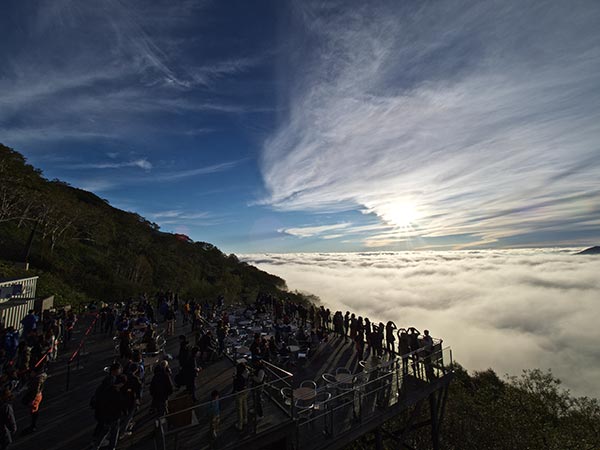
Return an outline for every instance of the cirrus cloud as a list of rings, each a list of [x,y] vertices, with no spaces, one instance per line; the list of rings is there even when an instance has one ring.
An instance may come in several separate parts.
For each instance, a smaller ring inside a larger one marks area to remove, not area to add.
[[[375,215],[384,225],[398,225],[398,210],[409,204],[418,218],[410,230],[396,228],[371,235],[366,246],[381,246],[404,240],[407,234],[422,237],[470,236],[471,242],[482,246],[511,237],[551,231],[600,230],[599,190],[596,180],[600,164],[598,116],[600,111],[600,3],[586,0],[575,4],[542,2],[452,0],[447,2],[417,2],[340,3],[304,2],[293,10],[294,24],[289,57],[281,66],[291,66],[302,57],[303,69],[293,72],[282,93],[290,109],[264,144],[261,167],[267,193],[262,202],[279,210],[327,212],[356,210]]]

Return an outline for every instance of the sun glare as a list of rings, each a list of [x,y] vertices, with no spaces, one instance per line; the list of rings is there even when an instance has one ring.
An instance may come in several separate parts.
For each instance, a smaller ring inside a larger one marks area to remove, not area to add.
[[[418,217],[418,213],[416,208],[414,204],[405,202],[399,203],[393,205],[389,208],[389,212],[383,216],[384,220],[385,220],[392,225],[399,227],[406,227],[415,222]]]

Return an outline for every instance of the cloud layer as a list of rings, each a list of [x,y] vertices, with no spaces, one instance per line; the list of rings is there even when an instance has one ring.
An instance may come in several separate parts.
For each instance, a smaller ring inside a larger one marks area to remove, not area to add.
[[[394,320],[398,326],[415,326],[421,330],[427,328],[453,349],[454,357],[469,369],[479,370],[491,367],[500,373],[518,374],[524,368],[551,368],[574,393],[600,397],[600,353],[598,349],[600,314],[600,257],[573,255],[574,249],[528,249],[520,250],[378,253],[257,254],[241,256],[244,260],[285,279],[289,288],[317,294],[327,306],[335,310],[349,310],[378,321]]]
[[[290,72],[289,81],[281,93],[290,110],[263,146],[262,169],[267,194],[263,201],[279,210],[329,212],[357,209],[377,216],[382,226],[371,233],[368,245],[388,245],[412,237],[471,236],[471,241],[485,245],[508,237],[537,232],[600,230],[600,192],[596,180],[600,165],[600,126],[600,3],[591,0],[568,3],[452,0],[447,2],[417,2],[339,3],[303,2],[294,9],[289,59],[281,62],[284,67],[295,67],[301,57],[302,68]],[[400,227],[406,214],[413,216],[411,228]],[[349,227],[340,235],[354,231]]]

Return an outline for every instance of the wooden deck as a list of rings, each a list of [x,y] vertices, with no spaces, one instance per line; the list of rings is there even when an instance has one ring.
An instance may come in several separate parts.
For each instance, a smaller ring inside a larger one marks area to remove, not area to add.
[[[165,441],[167,449],[290,448],[312,449],[340,448],[422,399],[449,382],[450,373],[431,383],[414,384],[409,390],[408,377],[402,384],[389,383],[385,401],[381,400],[380,393],[361,393],[360,407],[371,412],[356,416],[356,395],[342,397],[332,405],[339,409],[326,415],[315,414],[304,420],[290,417],[290,411],[278,395],[278,386],[265,388],[264,403],[264,418],[257,420],[253,412],[253,403],[250,397],[250,426],[242,433],[235,428],[237,419],[234,399],[226,396],[231,393],[234,364],[229,358],[224,357],[206,366],[197,379],[197,396],[201,405],[194,409],[194,425],[168,435]],[[81,358],[81,368],[71,372],[71,388],[66,392],[66,359],[73,349],[63,351],[58,361],[51,365],[36,433],[26,436],[17,435],[11,449],[20,450],[39,448],[42,442],[44,450],[75,449],[89,449],[95,422],[89,403],[91,396],[105,375],[102,369],[114,359],[114,351],[111,338],[98,334],[90,334],[86,346],[87,355]],[[315,350],[305,365],[293,368],[294,376],[288,381],[290,386],[296,387],[304,380],[315,380],[319,386],[324,384],[321,377],[323,373],[335,373],[336,368],[345,367],[355,373],[360,371],[353,345],[339,337],[332,337]],[[135,420],[134,434],[119,440],[118,449],[149,449],[161,444],[155,425],[157,417],[150,413],[150,397],[147,388]],[[216,389],[221,393],[221,421],[217,440],[212,440],[209,435],[209,422],[206,409],[201,403],[210,400],[210,392]],[[176,355],[178,349],[177,334],[192,334],[188,324],[184,330],[179,322],[175,334],[167,340],[166,352]],[[28,425],[28,414],[23,406],[15,401],[15,410],[20,431]],[[72,348],[92,319],[85,316],[77,325]],[[151,371],[147,369],[146,384],[152,379]]]

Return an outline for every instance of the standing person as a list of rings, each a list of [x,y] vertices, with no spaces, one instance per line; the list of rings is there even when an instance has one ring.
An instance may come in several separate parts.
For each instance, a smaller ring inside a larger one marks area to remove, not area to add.
[[[394,357],[395,349],[395,343],[394,345],[395,338],[395,334],[394,330],[398,329],[393,321],[388,321],[385,328],[386,330],[386,342],[387,350],[390,355],[390,357]]]
[[[348,310],[345,315],[343,320],[344,332],[344,336],[345,342],[347,341],[348,337],[349,328],[350,324],[350,313]]]
[[[181,376],[182,382],[186,387],[186,391],[190,394],[193,401],[196,402],[197,400],[195,390],[195,381],[198,374],[200,370],[197,363],[197,359],[199,352],[198,347],[193,347],[190,351],[188,357],[183,363],[181,370]]]
[[[236,367],[236,371],[233,383],[233,390],[236,394],[236,406],[238,414],[238,422],[236,425],[237,430],[241,432],[248,422],[248,394],[247,390],[248,377],[249,375],[245,363],[241,362]]]
[[[65,326],[66,334],[66,340],[67,342],[71,340],[72,335],[72,331],[75,325],[77,319],[75,314],[73,311],[69,311],[67,315]]]
[[[29,310],[28,314],[21,320],[23,330],[22,335],[24,337],[29,335],[32,331],[36,331],[39,320],[39,318],[35,315],[34,310]]]
[[[376,329],[374,338],[376,342],[376,352],[378,357],[382,357],[383,353],[383,342],[384,338],[385,328],[384,323],[380,322]]]
[[[420,335],[420,333],[416,328],[412,327],[409,327],[407,331],[409,339],[410,348],[411,352],[415,352],[416,351],[420,348],[418,336]]]
[[[175,329],[175,325],[176,317],[174,309],[171,307],[169,307],[165,315],[165,319],[167,322],[167,336],[171,336],[174,335]]]
[[[373,346],[374,346],[373,339],[373,328],[371,323],[369,319],[365,317],[364,322],[365,335],[366,343],[371,353],[375,352],[374,351]]]
[[[355,332],[354,336],[356,347],[357,356],[359,361],[363,359],[364,348],[365,342],[364,343],[365,337],[365,333],[362,316],[357,318]]]
[[[262,359],[257,359],[259,360],[254,361],[254,370],[252,378],[253,392],[253,401],[255,413],[257,419],[261,419],[263,416],[263,408],[262,401],[263,387],[265,380],[265,372]]]
[[[115,450],[119,437],[121,419],[125,412],[126,408],[122,391],[127,382],[127,376],[120,374],[116,378],[113,384],[109,386],[100,398],[98,398],[97,420],[102,424],[101,431],[99,435],[98,446],[99,449],[105,438],[108,439],[108,449]]]
[[[216,334],[217,334],[218,346],[218,351],[219,355],[222,355],[225,349],[225,339],[227,334],[227,330],[223,320],[219,320],[217,329]]]
[[[114,330],[114,325],[116,320],[116,316],[113,308],[111,306],[107,311],[105,327],[105,332],[110,335],[113,334]]]
[[[6,450],[13,441],[13,435],[17,430],[17,426],[12,405],[12,394],[9,388],[4,388],[0,397],[0,450]]]
[[[32,372],[32,377],[29,381],[27,391],[23,399],[23,403],[29,406],[31,417],[31,425],[22,433],[27,434],[34,433],[37,429],[36,427],[39,414],[39,408],[43,398],[43,390],[44,384],[47,378],[47,374],[39,369],[37,369]]]
[[[131,339],[131,335],[130,331],[126,330],[122,331],[119,346],[120,358],[126,360],[132,358]]]
[[[17,350],[19,346],[19,333],[15,330],[13,326],[9,326],[6,331],[4,338],[4,347],[6,351],[6,356],[8,360],[13,360],[16,354],[17,354]]]
[[[58,352],[58,340],[56,336],[52,327],[50,327],[46,333],[46,342],[49,347],[49,353],[48,357],[49,361],[56,361]]]
[[[349,335],[351,342],[355,342],[355,339],[357,330],[357,326],[358,322],[354,313],[352,313],[350,317],[350,321],[349,330],[350,330]]]
[[[183,325],[185,325],[189,322],[190,310],[190,305],[188,301],[186,301],[183,306]]]
[[[158,364],[154,370],[154,374],[150,386],[150,393],[152,397],[151,412],[156,411],[159,416],[162,416],[168,413],[167,402],[169,397],[173,392],[173,383],[171,379],[171,371],[167,360],[163,360]]]
[[[128,368],[127,381],[121,391],[122,394],[126,412],[125,425],[123,428],[126,435],[131,435],[133,427],[135,424],[133,420],[136,412],[140,404],[142,387],[142,383],[139,377],[140,372],[139,367],[136,363],[131,363]]]
[[[210,435],[212,439],[216,439],[218,435],[220,422],[220,410],[219,391],[214,389],[211,393],[211,399],[209,408],[210,422]]]
[[[408,356],[407,356],[410,352],[410,344],[408,334],[404,328],[399,328],[397,332],[399,343],[398,348],[398,352],[402,358],[403,372],[405,376],[408,372]]]
[[[180,335],[179,338],[180,347],[179,348],[179,352],[177,358],[178,359],[180,368],[183,367],[184,362],[188,359],[189,353],[189,344],[187,340],[185,335]]]

